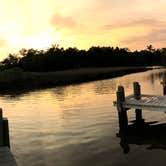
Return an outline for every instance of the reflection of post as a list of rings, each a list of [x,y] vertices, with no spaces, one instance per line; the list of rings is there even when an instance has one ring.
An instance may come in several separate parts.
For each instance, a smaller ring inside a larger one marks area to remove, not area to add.
[[[141,99],[141,90],[140,86],[138,82],[134,82],[133,84],[134,88],[134,98],[137,100]],[[142,110],[141,109],[137,109],[135,110],[136,116],[136,123],[138,124],[142,123]]]
[[[130,147],[128,143],[127,136],[128,135],[122,134],[121,133],[120,140],[120,145],[123,149],[123,151],[125,154],[129,153],[130,149]]]
[[[128,125],[127,112],[125,108],[124,109],[122,104],[125,100],[125,95],[124,88],[123,86],[119,86],[118,88],[117,95],[117,107],[119,119],[119,123],[120,133],[123,132],[125,132],[127,129]]]

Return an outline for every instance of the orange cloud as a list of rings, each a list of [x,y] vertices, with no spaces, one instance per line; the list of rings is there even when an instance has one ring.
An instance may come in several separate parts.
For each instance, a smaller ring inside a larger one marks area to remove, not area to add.
[[[77,24],[76,23],[73,19],[72,17],[66,17],[62,16],[59,14],[55,14],[51,19],[51,24],[57,28],[62,29],[66,28],[69,29],[76,27]]]
[[[153,18],[141,18],[137,19],[133,19],[122,23],[106,24],[103,26],[101,26],[101,28],[105,33],[109,33],[109,31],[112,35],[113,36],[118,39],[120,44],[129,47],[137,49],[139,48],[140,49],[150,43],[157,46],[163,46],[166,41],[166,32],[165,28],[166,26],[166,22],[159,19]]]
[[[118,28],[125,28],[137,26],[145,26],[154,27],[158,27],[162,28],[160,27],[165,27],[166,23],[166,22],[154,19],[148,19],[142,18],[144,19],[139,19],[128,22],[115,24],[107,24],[101,27],[101,29],[106,30],[110,30]]]
[[[149,30],[145,33],[139,34],[139,37],[137,34],[129,37],[125,39],[124,38],[121,42],[125,44],[132,44],[133,42],[138,43],[143,43],[141,44],[146,43],[157,44],[157,45],[166,43],[166,32],[165,28],[166,26],[166,22],[158,20],[155,20],[151,19],[153,20],[148,19],[150,20],[143,19],[145,20],[135,22],[134,24],[133,22],[133,25],[140,24],[138,25],[142,25],[142,27],[148,26],[149,28]]]

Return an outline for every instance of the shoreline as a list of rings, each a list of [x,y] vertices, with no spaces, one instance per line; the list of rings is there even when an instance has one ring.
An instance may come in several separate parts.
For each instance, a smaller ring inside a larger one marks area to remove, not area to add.
[[[29,89],[30,90],[47,88],[57,86],[62,86],[66,85],[75,84],[86,82],[112,78],[125,75],[127,74],[141,72],[153,69],[158,69],[162,68],[161,66],[157,67],[145,67],[139,66],[137,67],[115,67],[95,68],[84,68],[68,70],[64,71],[48,72],[30,72],[12,71],[0,72],[0,92],[5,91],[13,91]]]

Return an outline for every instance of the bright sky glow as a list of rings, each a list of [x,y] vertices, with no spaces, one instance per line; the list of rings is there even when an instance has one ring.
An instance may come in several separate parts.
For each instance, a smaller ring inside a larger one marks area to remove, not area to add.
[[[133,50],[136,49],[144,49],[146,45],[151,44],[155,47],[166,47],[166,2],[165,0],[114,0],[72,0],[68,1],[64,0],[6,0],[1,2],[0,9],[1,12],[0,17],[0,61],[10,53],[16,52],[22,48],[29,48],[44,49],[53,44],[57,44],[63,47],[77,47],[80,49],[86,49],[92,46],[112,46],[127,47]]]

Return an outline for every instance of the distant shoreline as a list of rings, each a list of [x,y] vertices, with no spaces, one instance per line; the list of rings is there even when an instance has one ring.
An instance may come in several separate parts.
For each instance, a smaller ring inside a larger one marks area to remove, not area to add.
[[[163,68],[161,67],[144,67],[141,66],[137,67],[114,67],[94,68],[84,68],[68,70],[64,71],[48,72],[22,72],[20,71],[0,72],[0,91],[7,90],[15,90],[13,91],[24,89],[32,89],[45,88],[63,85],[75,84],[85,82],[98,80],[111,78],[124,75],[131,73],[141,72],[144,71],[156,68]]]

